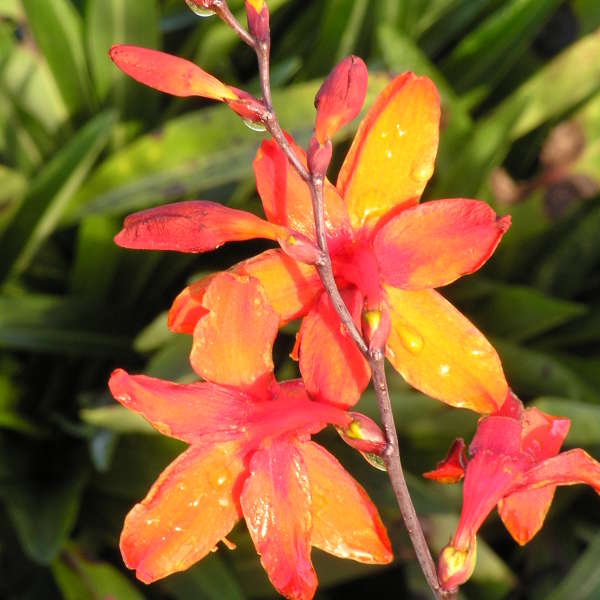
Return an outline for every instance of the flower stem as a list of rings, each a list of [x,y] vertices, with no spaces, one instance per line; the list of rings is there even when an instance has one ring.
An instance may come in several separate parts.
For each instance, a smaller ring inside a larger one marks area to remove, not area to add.
[[[242,40],[255,50],[258,62],[260,86],[265,110],[261,118],[267,129],[310,190],[314,216],[317,243],[322,254],[316,266],[323,285],[342,323],[370,366],[373,384],[387,444],[382,456],[400,511],[417,558],[427,582],[435,597],[440,600],[454,600],[457,596],[457,590],[445,591],[440,588],[435,566],[421,525],[412,502],[403,472],[397,436],[384,366],[384,355],[382,350],[369,348],[355,324],[341,296],[334,277],[326,238],[324,214],[323,177],[309,172],[295,152],[285,136],[273,109],[270,82],[270,41],[257,42],[247,33],[229,10],[225,0],[216,0],[215,13],[237,33]]]

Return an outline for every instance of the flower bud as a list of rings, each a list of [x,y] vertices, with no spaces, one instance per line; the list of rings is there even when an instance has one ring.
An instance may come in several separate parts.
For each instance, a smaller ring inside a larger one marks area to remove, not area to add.
[[[353,448],[363,453],[368,453],[380,455],[386,447],[386,440],[382,430],[372,419],[360,413],[351,412],[347,413],[352,417],[352,421],[347,425],[345,429],[338,428],[338,432],[344,441]]]
[[[307,154],[307,162],[309,169],[312,174],[319,175],[324,178],[332,156],[332,145],[330,140],[326,140],[324,144],[320,144],[315,135],[313,135],[309,143]]]
[[[362,316],[362,330],[364,338],[370,350],[383,350],[391,329],[391,322],[388,311],[384,308],[380,309],[368,309],[363,311]]]
[[[317,110],[315,125],[315,131],[316,137],[320,144],[324,144],[326,140],[331,138],[339,129],[357,116],[361,109],[365,98],[368,78],[367,68],[362,60],[355,56],[349,56],[342,60],[333,70],[323,83],[315,98],[315,106]]]
[[[438,575],[441,586],[444,590],[453,590],[468,580],[472,576],[476,561],[476,540],[474,537],[466,550],[456,548],[450,543],[442,549],[438,562]]]
[[[263,102],[257,99],[248,93],[232,86],[229,86],[233,93],[237,94],[237,98],[226,101],[228,107],[244,119],[256,123],[261,123],[263,119],[266,110]]]
[[[457,438],[450,448],[447,455],[442,461],[438,462],[435,470],[424,473],[424,477],[444,484],[456,483],[464,477],[465,470],[467,462],[466,451],[466,444],[462,438]]]
[[[269,13],[265,0],[245,0],[245,4],[249,33],[259,42],[267,42],[270,36],[269,19]]]
[[[308,238],[300,233],[287,230],[287,233],[285,233],[278,238],[278,242],[285,253],[291,258],[300,262],[312,265],[320,263],[322,256],[321,250]]]

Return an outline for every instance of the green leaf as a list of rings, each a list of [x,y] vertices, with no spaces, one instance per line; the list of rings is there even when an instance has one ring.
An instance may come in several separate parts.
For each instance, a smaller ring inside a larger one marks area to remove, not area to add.
[[[533,396],[539,396],[544,395],[570,397],[577,400],[600,403],[600,392],[586,384],[576,372],[564,365],[560,359],[548,354],[519,346],[504,340],[494,339],[492,343],[499,353],[508,381],[518,394]]]
[[[157,105],[158,95],[121,73],[108,57],[108,51],[113,44],[128,44],[159,49],[159,13],[157,0],[137,0],[133,2],[126,0],[88,0],[86,7],[86,39],[92,73],[99,98],[104,100],[112,90],[112,100],[120,109],[122,114],[138,118],[149,115]]]
[[[600,406],[563,398],[541,397],[535,400],[534,405],[541,410],[551,415],[567,417],[571,420],[571,427],[565,443],[569,446],[577,446],[600,445]]]
[[[84,126],[71,140],[65,148],[58,152],[33,181],[9,228],[0,239],[3,252],[0,261],[0,280],[4,279],[10,271],[17,272],[23,271],[28,265],[43,241],[51,234],[76,190],[80,187],[96,159],[108,141],[114,118],[114,112],[100,113]]]
[[[458,91],[464,91],[475,85],[490,87],[501,79],[523,55],[525,49],[531,44],[532,40],[547,19],[562,0],[508,0],[479,26],[463,38],[450,55],[442,64],[442,70]]]
[[[144,600],[144,596],[132,585],[126,577],[113,566],[106,562],[89,560],[83,557],[81,553],[74,545],[70,545],[52,565],[52,572],[65,600],[104,600],[111,598],[118,600]]]
[[[95,307],[75,298],[44,295],[22,295],[17,297],[0,296],[0,347],[32,351],[81,356],[105,356],[126,355],[131,352],[129,338],[93,329],[93,322],[99,328],[102,324],[98,317]]]
[[[0,164],[0,235],[18,208],[22,199],[23,194],[27,186],[26,177],[19,172]]]
[[[199,600],[242,600],[247,597],[231,570],[218,554],[209,554],[199,563],[186,572],[172,575],[161,584],[161,588],[167,591],[176,600],[187,600],[191,598]]]
[[[584,552],[570,570],[566,577],[556,586],[550,595],[546,597],[546,600],[562,600],[567,597],[570,600],[587,600],[598,597],[600,593],[600,567],[598,563],[598,556],[600,552],[600,534],[596,533]]]
[[[69,0],[22,0],[28,24],[39,47],[47,61],[63,98],[71,115],[83,108],[89,109],[94,105],[83,40],[83,29],[80,15]]]
[[[122,406],[115,405],[95,408],[87,408],[80,411],[79,416],[83,422],[97,427],[101,427],[117,433],[136,433],[153,434],[157,432],[142,416]]]
[[[478,299],[470,314],[483,330],[514,341],[523,341],[549,331],[586,313],[585,305],[565,301],[550,297],[530,287],[492,284],[488,294]]]
[[[547,291],[562,297],[573,297],[585,288],[594,270],[600,262],[600,237],[597,233],[600,229],[600,206],[591,205],[591,209],[584,212],[579,220],[538,265],[537,274],[534,278],[538,286]]]

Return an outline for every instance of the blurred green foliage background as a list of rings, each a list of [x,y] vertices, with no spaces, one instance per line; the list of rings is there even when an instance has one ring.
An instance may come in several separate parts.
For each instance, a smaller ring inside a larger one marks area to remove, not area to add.
[[[259,243],[234,244],[203,256],[123,251],[111,241],[127,212],[169,201],[200,197],[259,212],[250,163],[261,138],[224,107],[163,96],[124,78],[106,57],[111,43],[129,43],[164,49],[190,59],[228,83],[257,92],[255,57],[215,18],[199,19],[179,0],[0,0],[0,597],[10,600],[192,599],[233,600],[273,596],[243,525],[233,532],[237,551],[220,550],[191,570],[148,587],[138,584],[121,563],[117,542],[123,517],[181,448],[114,404],[106,389],[107,376],[115,366],[182,382],[194,379],[187,360],[190,338],[167,332],[165,312],[175,295],[192,277],[226,267],[266,246]],[[362,56],[371,68],[369,103],[392,73],[410,69],[433,78],[443,100],[443,128],[436,173],[425,195],[434,198],[460,196],[486,198],[501,214],[511,213],[514,223],[486,268],[444,291],[496,344],[512,387],[526,402],[573,420],[567,446],[581,446],[600,457],[600,164],[600,3],[596,0],[268,0],[272,15],[274,101],[282,123],[302,144],[308,141],[314,116],[312,100],[321,80],[338,60],[351,52]],[[527,598],[552,600],[600,598],[600,500],[587,488],[560,489],[543,531],[525,548],[517,547],[494,516],[482,529],[477,570],[460,595],[469,599]],[[408,482],[435,551],[448,541],[460,507],[460,486],[441,486],[419,478],[441,458],[455,436],[471,437],[477,416],[422,397],[389,373]],[[319,437],[367,488],[379,506],[394,542],[397,561],[387,569],[361,566],[313,552],[320,582],[318,598],[428,598],[387,481],[327,431]],[[276,347],[279,376],[295,377],[297,367],[288,359],[295,328],[287,327]],[[339,136],[335,157],[339,166],[356,122]],[[375,417],[375,401],[368,391],[358,408]],[[230,0],[231,9],[243,19],[242,0]]]

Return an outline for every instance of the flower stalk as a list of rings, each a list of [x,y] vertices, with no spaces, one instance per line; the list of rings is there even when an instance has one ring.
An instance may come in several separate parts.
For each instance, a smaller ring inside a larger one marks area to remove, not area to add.
[[[228,8],[225,0],[215,0],[212,7],[215,13],[249,46],[255,51],[258,63],[259,78],[264,110],[260,118],[266,128],[310,190],[315,223],[316,240],[321,254],[315,265],[322,283],[344,327],[369,364],[380,416],[386,439],[386,445],[382,456],[400,511],[417,558],[427,582],[435,597],[441,600],[454,600],[457,596],[457,590],[443,590],[440,585],[433,560],[421,525],[412,502],[403,472],[397,435],[385,371],[385,360],[383,348],[369,346],[356,326],[341,296],[335,280],[326,240],[323,193],[324,177],[322,173],[313,173],[306,168],[293,149],[284,134],[273,108],[270,81],[270,39],[268,35],[257,40],[243,28]]]

